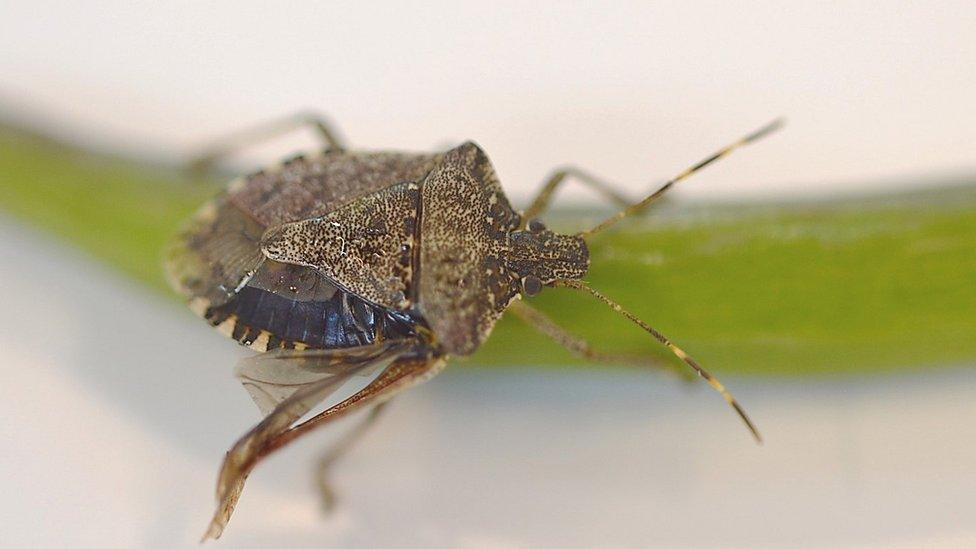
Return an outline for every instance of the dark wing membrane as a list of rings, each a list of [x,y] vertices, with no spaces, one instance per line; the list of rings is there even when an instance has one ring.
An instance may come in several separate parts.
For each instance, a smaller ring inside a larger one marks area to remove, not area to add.
[[[332,281],[311,268],[266,260],[237,294],[220,306],[210,307],[200,313],[223,334],[259,351],[296,348],[333,349],[370,345],[379,339],[392,340],[414,336],[414,320],[406,314],[376,306],[340,288]]]

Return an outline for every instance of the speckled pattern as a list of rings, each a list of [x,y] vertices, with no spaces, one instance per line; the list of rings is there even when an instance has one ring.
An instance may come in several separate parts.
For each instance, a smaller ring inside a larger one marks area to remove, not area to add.
[[[285,223],[323,216],[356,200],[398,183],[419,181],[430,172],[440,155],[384,152],[350,152],[326,151],[317,156],[307,155],[294,158],[278,167],[265,170],[249,176],[244,185],[230,195],[230,201],[242,211],[247,212],[264,227],[272,227]]]
[[[505,309],[523,293],[533,294],[564,277],[581,278],[588,269],[588,251],[580,236],[556,235],[537,222],[521,231],[522,218],[511,206],[484,151],[470,141],[441,155],[353,154],[329,151],[315,158],[299,157],[276,168],[231,183],[226,193],[204,207],[174,247],[169,267],[171,281],[189,300],[189,306],[222,333],[256,350],[289,349],[273,356],[282,370],[268,373],[269,384],[295,383],[287,371],[304,368],[330,369],[349,366],[359,351],[377,350],[378,356],[363,367],[389,362],[375,379],[345,400],[296,425],[292,425],[335,389],[333,376],[310,381],[268,408],[266,417],[239,440],[227,454],[218,477],[217,507],[203,539],[219,537],[233,512],[247,477],[257,463],[289,442],[360,407],[376,405],[438,373],[450,355],[471,355],[489,335]]]
[[[203,206],[168,252],[167,270],[172,285],[188,299],[202,298],[214,306],[223,304],[240,289],[259,267],[264,257],[259,246],[261,235],[269,227],[326,215],[358,199],[399,183],[420,180],[428,174],[440,155],[385,152],[349,152],[326,150],[314,154],[302,155],[234,181],[215,199]]]
[[[529,230],[519,230],[522,219],[506,198],[489,159],[475,143],[467,142],[443,154],[353,153],[329,151],[313,156],[303,156],[233,182],[225,193],[203,208],[176,246],[169,270],[175,286],[190,299],[192,308],[229,336],[260,350],[284,337],[265,326],[246,325],[235,311],[241,310],[256,318],[264,318],[260,296],[290,314],[297,308],[346,312],[348,299],[368,301],[378,315],[395,314],[375,328],[398,325],[400,312],[430,327],[434,345],[440,353],[468,355],[486,339],[506,307],[529,287],[533,290],[562,278],[581,278],[588,269],[588,250],[580,237],[555,234],[534,222]],[[304,269],[317,273],[349,296],[327,297],[340,305],[317,307],[320,300],[304,298],[290,284],[262,285],[256,276],[269,262],[299,266],[287,272],[297,279],[307,278]],[[349,314],[349,326],[325,339],[305,333],[304,341],[295,341],[295,348],[333,346],[328,342],[367,337],[354,330],[356,316]],[[215,308],[230,319],[215,325]]]
[[[442,347],[452,354],[465,355],[472,353],[489,335],[495,323],[512,300],[520,295],[523,277],[543,273],[542,282],[548,282],[558,275],[582,277],[588,267],[588,253],[581,239],[542,231],[538,233],[516,232],[522,219],[506,198],[489,159],[476,144],[468,142],[446,153],[443,160],[425,180],[422,186],[422,203],[420,249],[420,308]],[[543,256],[533,256],[532,252],[540,247],[540,237],[559,245],[546,253],[552,256],[551,262]]]
[[[189,301],[192,309],[203,317],[215,314],[211,309],[233,310],[236,306],[231,303],[268,261],[260,248],[261,237],[267,228],[305,219],[324,216],[352,202],[402,182],[418,181],[427,175],[440,155],[385,152],[350,152],[327,150],[293,158],[278,165],[235,180],[219,195],[200,209],[168,251],[167,273],[173,287]],[[290,283],[268,290],[295,303],[300,309],[308,301],[290,290]],[[239,340],[261,351],[262,338],[251,344],[246,337]],[[220,329],[230,337],[242,327]]]
[[[416,230],[416,220],[420,199],[419,186],[415,183],[401,183],[364,197],[324,216],[286,224],[269,229],[264,236],[261,245],[263,252],[268,258],[282,262],[313,267],[345,289],[375,304],[392,309],[406,309],[409,305],[407,297],[411,280],[412,252]]]

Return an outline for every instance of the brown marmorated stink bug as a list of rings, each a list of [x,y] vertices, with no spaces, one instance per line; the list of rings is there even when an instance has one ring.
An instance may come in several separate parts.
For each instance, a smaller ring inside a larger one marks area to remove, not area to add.
[[[171,282],[194,310],[222,333],[264,354],[242,360],[236,373],[266,417],[231,447],[220,471],[217,489],[218,507],[204,538],[218,538],[230,517],[249,473],[263,458],[311,430],[360,409],[371,408],[364,422],[338,443],[321,463],[326,467],[376,418],[384,403],[400,391],[432,377],[443,368],[449,356],[471,355],[486,339],[506,309],[582,357],[597,360],[634,361],[598,352],[519,299],[539,293],[543,287],[563,287],[589,293],[651,334],[721,393],[759,440],[759,434],[740,406],[719,382],[666,337],[582,281],[590,266],[586,239],[647,208],[678,181],[779,126],[776,121],[722,149],[665,183],[660,189],[587,230],[570,236],[549,231],[538,219],[559,185],[572,177],[618,203],[624,201],[611,186],[577,169],[556,170],[523,214],[512,208],[485,153],[471,141],[442,153],[352,152],[341,145],[325,122],[316,117],[300,116],[234,138],[201,158],[198,165],[208,165],[237,145],[306,124],[319,131],[327,147],[239,179],[199,211],[172,248],[167,267]],[[353,376],[379,372],[362,390],[300,423],[301,419]]]

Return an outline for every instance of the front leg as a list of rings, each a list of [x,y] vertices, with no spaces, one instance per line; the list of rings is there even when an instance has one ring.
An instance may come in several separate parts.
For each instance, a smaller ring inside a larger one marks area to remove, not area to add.
[[[575,180],[604,196],[608,200],[619,207],[624,208],[630,205],[631,201],[616,190],[617,185],[607,182],[577,167],[567,167],[556,170],[549,176],[537,195],[523,213],[522,229],[532,220],[537,218],[547,210],[555,192],[562,184],[570,180]]]

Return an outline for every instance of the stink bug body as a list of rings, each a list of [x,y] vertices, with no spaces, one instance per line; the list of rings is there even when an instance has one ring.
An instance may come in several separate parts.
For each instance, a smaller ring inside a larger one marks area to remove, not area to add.
[[[244,360],[236,372],[266,417],[235,444],[226,457],[217,483],[218,508],[205,537],[219,537],[233,510],[248,474],[262,458],[312,429],[361,408],[371,408],[366,425],[393,394],[437,374],[450,356],[470,355],[483,343],[504,311],[509,310],[572,351],[594,360],[633,362],[633,358],[598,353],[519,298],[537,294],[545,287],[565,287],[588,292],[650,333],[722,393],[758,439],[758,433],[731,395],[689,356],[654,329],[582,281],[590,265],[586,239],[629,216],[639,214],[678,181],[733,150],[773,130],[776,122],[725,148],[677,176],[643,200],[630,205],[607,184],[579,170],[557,170],[523,214],[511,206],[485,153],[471,141],[439,154],[346,151],[323,121],[301,116],[291,122],[314,124],[329,147],[237,180],[199,212],[174,245],[167,265],[171,281],[193,310],[226,335],[264,354]],[[545,210],[556,188],[571,176],[624,206],[620,212],[589,230],[573,235],[553,233],[535,218]],[[352,376],[379,371],[367,387],[303,422],[299,420]],[[355,437],[353,432],[322,463],[330,464]],[[206,165],[228,150],[220,147],[197,164]],[[280,124],[265,130],[286,129]]]

